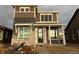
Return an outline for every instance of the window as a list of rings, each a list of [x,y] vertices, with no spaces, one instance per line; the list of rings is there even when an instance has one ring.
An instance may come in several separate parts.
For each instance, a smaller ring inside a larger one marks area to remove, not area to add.
[[[39,28],[38,31],[38,43],[43,43],[43,28]]]
[[[49,21],[53,20],[50,18],[52,18],[50,14],[49,17]]]
[[[52,21],[52,15],[41,15],[41,21]]]
[[[51,39],[57,39],[57,29],[51,29],[50,31],[50,35]]]
[[[30,10],[26,8],[25,11],[29,11]]]
[[[30,7],[20,7],[20,12],[30,12]]]
[[[53,13],[53,21],[57,21],[57,14],[55,13]]]
[[[41,15],[41,21],[44,21],[44,15]]]
[[[24,10],[24,8],[21,8],[22,13]]]
[[[29,27],[19,27],[18,32],[18,38],[21,39],[28,39],[30,30]]]
[[[39,38],[43,39],[41,38],[43,38],[43,34],[41,33],[43,33],[43,29],[41,28],[40,27],[38,32],[39,34]]]

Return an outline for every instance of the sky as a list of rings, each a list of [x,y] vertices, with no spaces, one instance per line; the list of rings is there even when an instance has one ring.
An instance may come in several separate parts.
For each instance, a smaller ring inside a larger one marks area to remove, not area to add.
[[[10,5],[0,5],[0,25],[4,26],[8,28],[13,29],[14,18],[13,17],[13,7]]]
[[[59,22],[67,25],[72,17],[76,9],[79,8],[79,5],[40,5],[38,6],[38,10],[39,10],[43,11],[41,10],[45,11],[43,10],[48,11],[58,11],[59,13]],[[2,25],[11,29],[13,29],[14,18],[13,17],[13,7],[10,5],[0,5],[0,25]]]
[[[40,4],[39,9],[39,10],[52,11],[58,11],[59,13],[59,22],[67,25],[72,17],[77,8],[79,8],[79,5],[43,5],[41,6]]]

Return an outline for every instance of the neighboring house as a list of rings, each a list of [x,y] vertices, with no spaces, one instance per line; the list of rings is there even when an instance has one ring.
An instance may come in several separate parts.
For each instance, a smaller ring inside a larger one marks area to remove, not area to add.
[[[60,24],[58,18],[59,13],[56,11],[38,11],[38,7],[35,5],[24,5],[26,6],[22,5],[16,5],[18,6],[14,6],[14,7],[15,14],[14,12],[15,16],[14,20],[15,18],[14,27],[14,31],[12,40],[12,44],[22,42],[24,42],[28,45],[40,45],[47,44],[52,45],[56,44],[60,45],[58,44],[66,45],[66,43],[64,33],[64,24]],[[62,35],[58,34],[61,33],[62,33]]]
[[[12,34],[13,30],[4,26],[0,25],[0,43],[5,44],[11,44]]]
[[[12,11],[13,13],[13,7],[8,5],[0,5],[0,44],[11,44],[12,35],[13,31],[13,26],[12,22],[10,23],[8,23],[12,20],[13,21],[14,20],[13,15]],[[9,16],[9,17],[8,18],[8,16]],[[11,25],[11,26],[10,27],[10,25]]]
[[[79,10],[78,8],[72,17],[70,21],[65,29],[65,36],[68,43],[79,43]]]

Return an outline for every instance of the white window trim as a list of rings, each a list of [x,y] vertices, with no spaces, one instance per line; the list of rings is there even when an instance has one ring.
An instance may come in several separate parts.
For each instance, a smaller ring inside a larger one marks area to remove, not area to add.
[[[57,24],[59,22],[58,18],[59,20],[59,14],[56,14],[57,18],[57,22],[56,20]]]
[[[20,12],[30,12],[30,11],[30,7],[20,7]],[[26,8],[28,8],[29,10],[29,11],[26,11]],[[24,11],[21,11],[22,8],[24,8]]]
[[[53,14],[40,14],[40,22],[53,22]],[[51,15],[52,19],[52,21],[41,21],[41,15]]]

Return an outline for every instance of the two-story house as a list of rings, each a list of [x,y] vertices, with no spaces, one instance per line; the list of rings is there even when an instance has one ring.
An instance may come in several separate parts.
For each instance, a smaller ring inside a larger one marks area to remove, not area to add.
[[[14,20],[15,18],[14,25],[14,31],[12,41],[12,45],[14,43],[25,42],[27,46],[28,45],[41,45],[46,44],[53,45],[57,44],[55,45],[59,44],[57,45],[66,45],[66,43],[64,33],[64,24],[60,24],[58,19],[59,13],[56,11],[38,11],[38,6],[34,5],[16,5],[18,6],[14,6],[14,12],[15,16]]]

